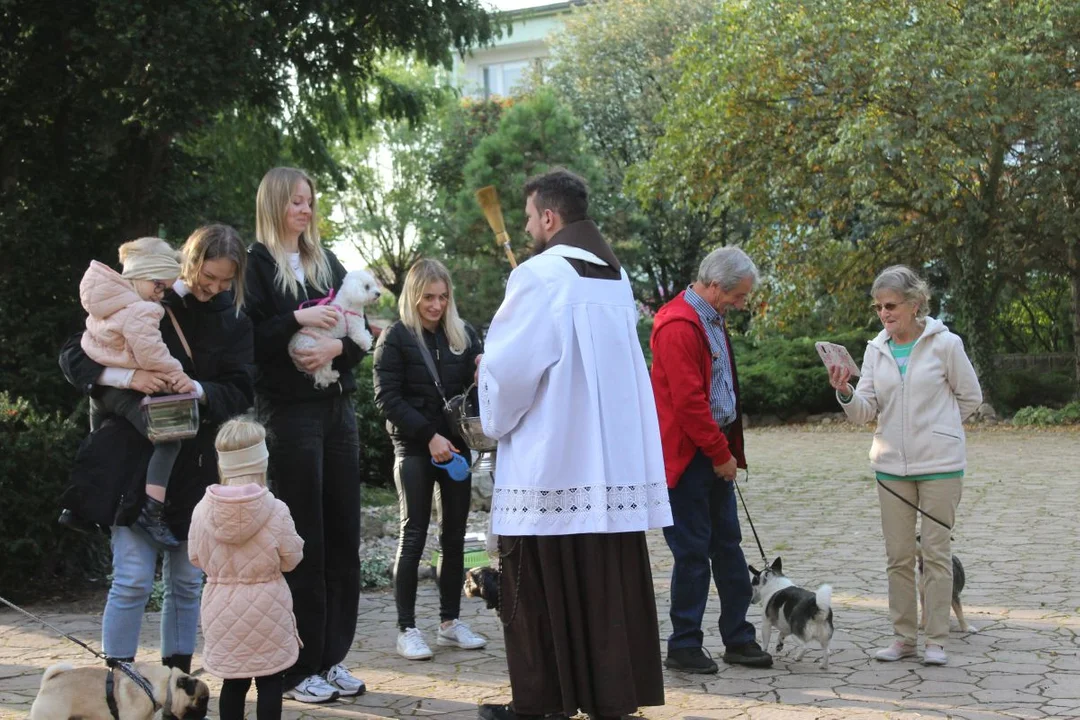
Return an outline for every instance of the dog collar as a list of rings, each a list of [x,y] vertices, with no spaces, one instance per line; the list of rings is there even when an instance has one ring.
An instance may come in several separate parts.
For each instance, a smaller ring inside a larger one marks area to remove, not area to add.
[[[109,671],[106,677],[105,687],[106,691],[106,701],[114,720],[119,720],[119,713],[115,695],[115,681],[114,674],[117,667],[144,692],[152,704],[152,713],[164,707],[163,717],[171,717],[170,709],[172,704],[171,680],[167,683],[166,694],[166,702],[164,706],[158,704],[154,697],[153,690],[148,680],[135,670],[128,662],[110,662]]]
[[[107,674],[105,684],[105,693],[107,706],[114,720],[119,720],[119,713],[115,695],[115,690],[114,669],[110,668]]]

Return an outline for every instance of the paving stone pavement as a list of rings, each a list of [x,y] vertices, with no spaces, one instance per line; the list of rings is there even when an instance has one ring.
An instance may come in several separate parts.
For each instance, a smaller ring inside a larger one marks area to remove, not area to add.
[[[802,663],[783,656],[767,671],[724,666],[716,676],[688,676],[665,671],[668,704],[639,713],[650,720],[677,718],[799,719],[952,718],[972,720],[1080,717],[1080,508],[1080,432],[980,429],[969,433],[969,466],[953,547],[966,566],[965,612],[977,633],[950,635],[948,667],[932,668],[913,660],[884,665],[871,659],[872,650],[891,641],[886,602],[885,562],[876,495],[866,461],[870,433],[847,426],[751,430],[747,441],[752,476],[740,485],[768,555],[781,554],[788,574],[801,585],[833,584],[836,633],[829,671],[819,669],[820,650],[811,649]],[[361,602],[357,639],[346,663],[368,682],[369,692],[361,697],[323,707],[286,702],[284,718],[428,717],[461,720],[476,718],[476,703],[510,700],[499,620],[477,602],[464,600],[462,618],[492,640],[483,651],[465,651],[434,647],[439,602],[433,582],[422,583],[417,614],[436,655],[432,662],[409,662],[395,655],[395,610],[391,593],[364,594]],[[10,611],[0,612],[0,718],[25,718],[45,667],[60,660],[93,665],[95,660],[78,647]],[[662,638],[668,633],[670,555],[659,531],[650,535]],[[98,646],[101,614],[59,614],[48,606],[36,606],[54,625]],[[723,652],[715,624],[719,606],[714,593],[706,614],[706,646],[716,658]],[[156,616],[144,623],[141,657],[156,658]],[[744,517],[744,548],[751,563],[759,555]],[[216,696],[220,682],[203,674]],[[749,618],[758,625],[761,609],[754,607]]]

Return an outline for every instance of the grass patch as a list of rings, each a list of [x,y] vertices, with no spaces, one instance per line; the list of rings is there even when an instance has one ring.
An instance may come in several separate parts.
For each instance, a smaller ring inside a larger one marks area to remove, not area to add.
[[[395,489],[364,484],[362,487],[361,495],[362,499],[362,505],[366,507],[377,507],[398,504],[398,497]]]

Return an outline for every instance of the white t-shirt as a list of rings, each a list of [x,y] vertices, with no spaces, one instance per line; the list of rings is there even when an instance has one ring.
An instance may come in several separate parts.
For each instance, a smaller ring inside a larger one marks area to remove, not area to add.
[[[301,262],[300,253],[296,252],[297,253],[287,253],[289,264],[298,282],[303,285],[305,281],[305,276],[303,266]]]

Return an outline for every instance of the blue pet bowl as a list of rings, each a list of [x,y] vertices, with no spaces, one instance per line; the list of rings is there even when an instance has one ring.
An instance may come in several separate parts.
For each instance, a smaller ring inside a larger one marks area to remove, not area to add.
[[[470,471],[469,464],[462,455],[456,453],[452,453],[452,458],[448,461],[444,463],[437,462],[433,457],[431,461],[432,464],[445,470],[454,481],[463,481],[469,477]]]

